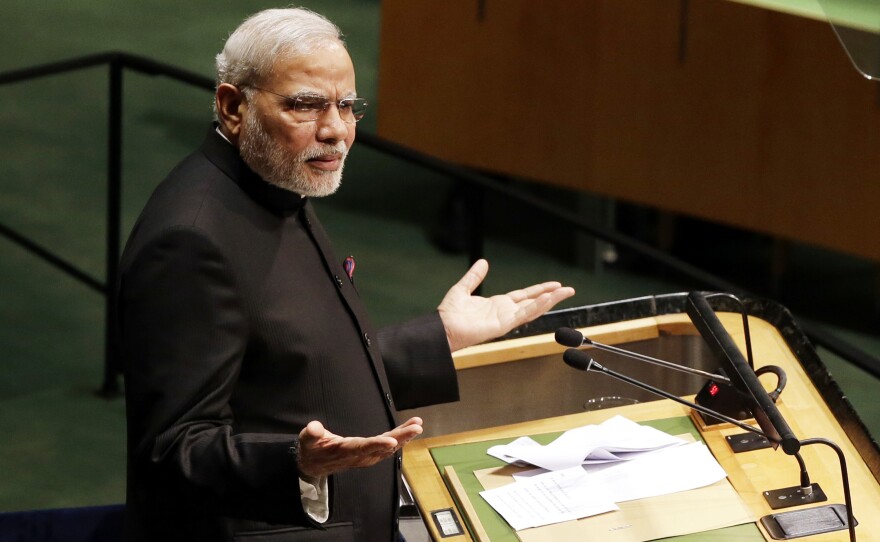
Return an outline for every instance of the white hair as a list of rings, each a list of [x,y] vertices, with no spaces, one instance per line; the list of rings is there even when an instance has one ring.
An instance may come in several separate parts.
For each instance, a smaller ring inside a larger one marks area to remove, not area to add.
[[[228,83],[240,88],[249,84],[257,84],[269,77],[278,58],[307,55],[330,42],[345,45],[340,29],[333,23],[321,15],[302,7],[263,10],[247,18],[228,38],[223,49],[216,57],[216,72],[217,84]]]

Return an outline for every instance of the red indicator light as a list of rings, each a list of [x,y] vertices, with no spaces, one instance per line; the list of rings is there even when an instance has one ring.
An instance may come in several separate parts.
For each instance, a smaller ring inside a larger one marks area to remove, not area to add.
[[[713,397],[717,395],[719,391],[720,391],[718,386],[714,383],[712,383],[709,388],[708,390],[711,397],[712,396]]]

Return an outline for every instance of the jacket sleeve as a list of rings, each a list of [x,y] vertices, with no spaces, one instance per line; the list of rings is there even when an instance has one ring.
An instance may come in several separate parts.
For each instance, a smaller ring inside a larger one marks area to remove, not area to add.
[[[439,314],[435,312],[397,325],[384,328],[379,331],[379,344],[396,408],[400,410],[459,400],[457,376],[449,346]]]
[[[174,492],[173,500],[192,498],[215,509],[256,514],[261,519],[269,518],[287,523],[312,524],[301,507],[295,451],[296,434],[238,433],[235,428],[235,410],[230,403],[247,345],[248,319],[227,260],[197,229],[173,227],[143,246],[125,268],[120,285],[120,310],[121,342],[124,357],[129,433],[129,462],[142,483],[160,482]]]

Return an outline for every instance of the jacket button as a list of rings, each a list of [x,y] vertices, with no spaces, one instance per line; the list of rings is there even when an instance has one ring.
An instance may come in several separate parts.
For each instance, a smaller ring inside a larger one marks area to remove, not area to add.
[[[393,406],[393,402],[391,394],[386,392],[385,395],[386,401],[389,406]]]
[[[341,288],[343,286],[343,282],[341,278],[337,275],[334,275],[335,282],[337,283],[337,286]]]
[[[365,342],[368,347],[371,346],[371,339],[368,333],[365,332],[363,336]]]

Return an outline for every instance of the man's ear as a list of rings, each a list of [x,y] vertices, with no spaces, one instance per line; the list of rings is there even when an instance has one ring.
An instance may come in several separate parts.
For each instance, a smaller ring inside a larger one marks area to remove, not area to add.
[[[221,83],[217,88],[215,94],[215,102],[221,131],[234,143],[236,143],[240,132],[243,121],[243,116],[247,108],[247,103],[243,93],[240,89],[233,85],[226,83]]]

